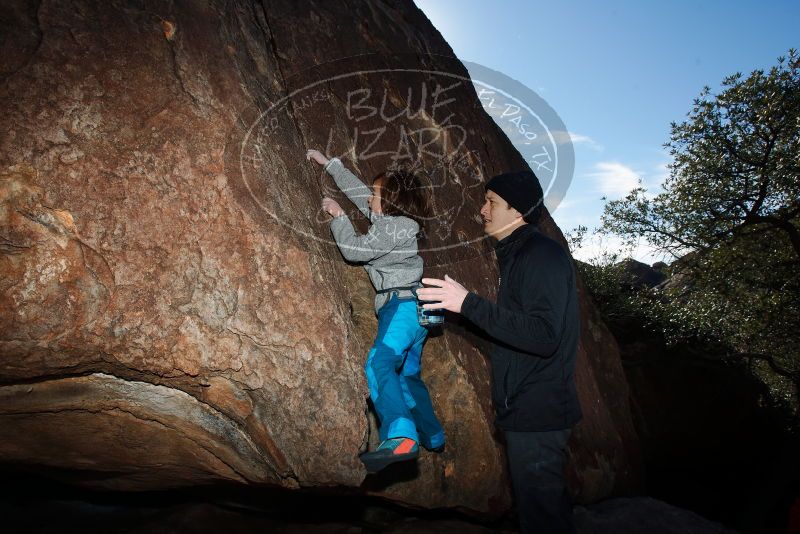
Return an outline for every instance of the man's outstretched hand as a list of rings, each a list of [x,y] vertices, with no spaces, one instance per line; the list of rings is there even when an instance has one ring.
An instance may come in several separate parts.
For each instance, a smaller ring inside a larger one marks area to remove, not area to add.
[[[433,286],[428,288],[421,288],[417,290],[417,294],[420,300],[433,301],[432,303],[424,304],[422,308],[429,309],[445,309],[452,312],[460,313],[462,305],[469,291],[461,284],[449,277],[449,275],[445,275],[445,279],[424,278],[421,280],[423,284]]]

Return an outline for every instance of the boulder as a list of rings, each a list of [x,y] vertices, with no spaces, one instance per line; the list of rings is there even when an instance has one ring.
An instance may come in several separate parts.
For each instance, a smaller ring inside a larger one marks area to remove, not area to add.
[[[482,237],[478,214],[486,178],[526,163],[481,107],[466,71],[438,32],[410,0],[391,3],[291,2],[40,1],[4,1],[0,104],[5,123],[0,141],[0,464],[49,470],[84,486],[121,490],[159,489],[225,482],[299,488],[353,488],[415,506],[455,507],[480,513],[500,514],[511,506],[502,446],[492,425],[486,342],[457,320],[426,345],[424,375],[449,439],[442,455],[423,453],[417,464],[368,478],[357,456],[377,441],[362,367],[376,329],[370,282],[361,266],[345,264],[331,239],[320,205],[321,196],[338,193],[321,169],[303,158],[307,148],[323,148],[367,180],[397,161],[441,178],[433,199],[438,212],[424,254],[427,276],[449,274],[480,294],[494,296],[497,276],[491,244]],[[577,377],[585,418],[573,435],[570,481],[579,500],[589,501],[638,487],[641,475],[637,439],[631,423],[626,385],[616,345],[582,289],[584,327]],[[455,75],[461,78],[437,109],[430,96]],[[547,216],[542,228],[564,242],[553,221]],[[375,104],[353,105],[353,96],[375,96]],[[461,129],[451,130],[446,117],[454,117]]]

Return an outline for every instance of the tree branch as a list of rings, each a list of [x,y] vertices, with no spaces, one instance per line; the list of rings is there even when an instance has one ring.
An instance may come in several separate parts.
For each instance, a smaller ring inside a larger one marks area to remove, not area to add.
[[[764,223],[780,229],[786,232],[788,235],[796,256],[797,256],[800,261],[800,231],[790,222],[781,218],[769,216],[753,216],[742,225]]]

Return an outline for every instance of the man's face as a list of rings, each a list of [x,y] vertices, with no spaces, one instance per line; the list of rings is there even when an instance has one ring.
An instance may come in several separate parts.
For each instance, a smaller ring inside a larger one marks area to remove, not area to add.
[[[484,232],[500,240],[507,236],[523,222],[521,214],[515,209],[510,207],[506,201],[492,190],[488,190],[485,195],[485,201],[480,211],[480,213],[484,221]]]

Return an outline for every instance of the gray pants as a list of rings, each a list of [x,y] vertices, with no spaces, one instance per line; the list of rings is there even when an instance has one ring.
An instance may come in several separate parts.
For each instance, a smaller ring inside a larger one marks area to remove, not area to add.
[[[571,502],[566,489],[564,470],[566,458],[566,446],[571,429],[554,431],[540,432],[523,432],[505,431],[510,472],[519,519],[521,533],[574,533]]]

